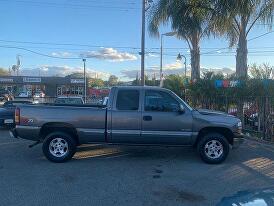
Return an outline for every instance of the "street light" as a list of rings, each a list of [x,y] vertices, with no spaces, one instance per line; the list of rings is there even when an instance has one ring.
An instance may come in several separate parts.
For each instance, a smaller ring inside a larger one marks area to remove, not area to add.
[[[185,61],[184,60],[185,70],[185,79],[187,74],[186,61],[186,57],[183,55],[179,53],[177,57],[177,60],[181,61],[183,57]]]
[[[87,100],[87,91],[86,76],[86,59],[82,59],[82,60],[84,64],[84,101],[86,104]]]
[[[162,72],[163,68],[163,36],[173,36],[177,34],[177,32],[169,32],[167,33],[161,34],[161,45],[160,49],[161,47],[160,62],[160,87],[163,87],[163,70]]]

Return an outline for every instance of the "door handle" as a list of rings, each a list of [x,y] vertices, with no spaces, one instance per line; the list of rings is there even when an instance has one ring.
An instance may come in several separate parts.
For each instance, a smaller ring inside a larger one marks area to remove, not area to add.
[[[152,116],[143,116],[143,120],[146,121],[152,121]]]

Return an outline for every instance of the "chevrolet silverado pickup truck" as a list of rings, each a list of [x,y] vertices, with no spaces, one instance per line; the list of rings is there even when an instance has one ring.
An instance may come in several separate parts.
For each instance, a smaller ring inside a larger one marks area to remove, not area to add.
[[[104,144],[138,145],[193,146],[197,149],[201,159],[207,163],[215,164],[223,162],[226,158],[231,148],[236,147],[244,140],[241,132],[242,124],[238,118],[221,112],[205,110],[197,110],[193,109],[173,92],[164,88],[152,87],[143,87],[133,86],[131,87],[113,87],[110,92],[107,105],[104,107],[91,107],[87,105],[23,105],[16,108],[15,115],[16,128],[11,131],[11,136],[36,141],[36,143],[43,143],[42,150],[47,159],[54,162],[64,162],[70,160],[75,153],[78,145],[85,144]]]

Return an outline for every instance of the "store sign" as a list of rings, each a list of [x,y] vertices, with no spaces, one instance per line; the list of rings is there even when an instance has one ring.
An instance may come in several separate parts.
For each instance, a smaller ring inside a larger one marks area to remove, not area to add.
[[[41,83],[41,78],[31,77],[24,77],[23,80],[23,82],[30,83]]]
[[[84,79],[71,79],[71,83],[74,84],[84,84]]]
[[[7,78],[0,78],[0,82],[3,83],[12,83],[13,81],[13,79]]]

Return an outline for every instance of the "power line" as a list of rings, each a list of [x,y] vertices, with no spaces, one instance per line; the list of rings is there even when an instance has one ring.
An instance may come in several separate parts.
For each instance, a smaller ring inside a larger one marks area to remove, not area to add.
[[[57,59],[70,60],[80,60],[83,58],[81,57],[60,57],[46,54],[32,50],[26,48],[14,46],[0,45],[0,48],[15,49],[26,51],[37,55],[49,58]],[[201,54],[201,56],[214,57],[221,56],[228,57],[232,57],[236,55],[232,53],[221,53],[219,54]],[[274,51],[274,50],[272,51],[263,51],[265,52],[269,52],[265,54],[261,53],[261,54],[257,52],[258,53],[254,52],[255,53],[248,55],[251,56],[257,57],[262,56],[274,56]],[[165,53],[162,55],[167,56],[177,57],[177,54]],[[152,54],[161,54],[158,52],[149,52],[145,54],[147,54],[151,53]],[[91,57],[84,57],[87,58],[93,58]],[[189,53],[185,55],[190,55]],[[273,53],[273,54],[269,54],[269,53]],[[136,52],[135,54],[137,54]]]
[[[253,41],[254,40],[262,37],[274,32],[274,31],[269,31],[271,32],[267,32],[261,35],[255,37],[247,40],[249,43],[249,41]],[[210,51],[202,54],[209,54],[217,52],[222,50],[229,49],[230,49],[230,47],[227,47],[223,48],[216,50]]]
[[[259,38],[267,35],[274,32],[274,31],[269,31],[271,32],[267,32],[263,34],[253,38],[247,40],[247,41],[251,41]]]
[[[124,46],[104,45],[100,45],[84,44],[68,43],[48,42],[40,42],[26,41],[8,40],[0,39],[0,42],[11,43],[21,44],[40,45],[62,46],[66,46],[66,47],[32,47],[28,46],[28,48],[32,48],[51,49],[66,49],[77,50],[81,50],[80,47],[97,48],[108,48],[123,49],[127,49],[140,50],[140,47],[130,46]],[[203,54],[205,54],[220,51],[220,50],[231,49],[230,47],[225,47],[221,48],[215,47],[203,47],[202,50],[213,49],[213,51],[210,51]],[[166,47],[165,50],[189,50],[189,48],[187,47]],[[274,46],[270,47],[272,46],[265,47],[261,46],[263,47],[251,47],[248,49],[259,49],[274,48]],[[149,50],[158,50],[161,48],[159,47],[154,47],[150,48],[146,48]],[[75,48],[67,48],[67,45],[68,46],[72,46]],[[255,38],[257,38],[266,35],[266,34],[265,34]]]
[[[108,47],[109,48],[126,49],[140,49],[140,47],[123,46],[119,46],[103,45],[93,45],[85,44],[67,43],[63,43],[45,42],[38,42],[26,41],[22,41],[4,40],[0,39],[0,42],[12,43],[25,44],[42,45],[49,45],[66,46],[77,46],[82,47],[99,48],[104,48]]]
[[[38,55],[51,58],[60,59],[71,59],[69,60],[76,59],[81,59],[83,58],[77,57],[59,57],[51,55],[45,54],[38,52],[28,49],[21,47],[12,46],[8,46],[0,45],[1,48],[15,49],[22,50]]]

